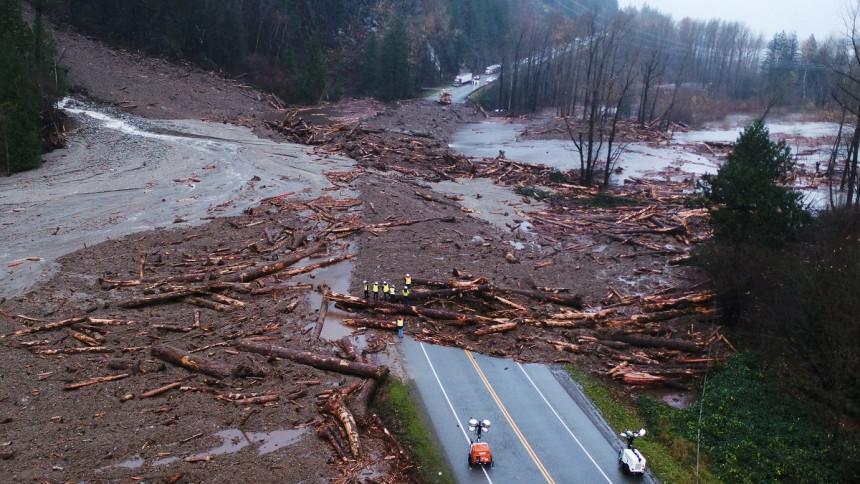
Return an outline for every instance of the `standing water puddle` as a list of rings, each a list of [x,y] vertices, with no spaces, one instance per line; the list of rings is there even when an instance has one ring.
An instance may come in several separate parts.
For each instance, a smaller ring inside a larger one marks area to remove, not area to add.
[[[215,435],[221,438],[222,444],[209,450],[193,454],[186,457],[171,456],[152,461],[149,466],[158,466],[172,463],[184,458],[192,460],[227,454],[234,454],[247,447],[258,444],[258,454],[263,455],[273,452],[288,446],[298,441],[307,430],[303,428],[284,430],[276,430],[268,432],[250,432],[232,428],[219,431]],[[95,472],[101,472],[111,467],[118,467],[130,469],[140,468],[146,463],[146,459],[138,454],[130,459],[114,465],[101,468]]]

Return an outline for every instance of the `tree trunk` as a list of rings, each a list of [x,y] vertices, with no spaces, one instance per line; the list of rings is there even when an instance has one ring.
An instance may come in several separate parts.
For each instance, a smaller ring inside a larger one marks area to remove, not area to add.
[[[321,240],[302,251],[296,251],[281,259],[274,264],[261,266],[244,272],[234,274],[223,279],[228,282],[246,282],[260,278],[283,270],[301,260],[322,251],[326,249],[327,241]]]
[[[698,344],[693,342],[680,340],[661,338],[638,334],[620,334],[612,336],[613,340],[624,342],[634,346],[644,347],[661,348],[697,353],[702,351],[702,347]]]
[[[485,317],[460,313],[444,310],[410,305],[390,303],[379,301],[366,300],[358,297],[334,293],[326,293],[325,297],[333,301],[339,302],[348,306],[373,309],[388,314],[404,314],[421,315],[436,319],[445,320],[454,320],[462,323],[481,324],[493,323],[495,320]]]
[[[306,365],[325,370],[371,378],[382,379],[390,372],[387,366],[377,366],[360,362],[354,362],[339,358],[323,356],[305,351],[301,351],[269,344],[264,344],[247,341],[241,341],[237,347],[239,350],[287,359],[297,363]]]
[[[151,348],[151,353],[155,357],[175,365],[183,367],[192,371],[199,372],[221,379],[231,376],[233,372],[232,368],[222,363],[214,361],[198,355],[192,355],[170,346],[164,345]]]

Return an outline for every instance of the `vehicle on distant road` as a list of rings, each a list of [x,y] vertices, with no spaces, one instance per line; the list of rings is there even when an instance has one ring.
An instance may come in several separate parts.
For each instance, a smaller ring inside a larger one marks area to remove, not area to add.
[[[454,78],[452,85],[456,87],[472,82],[473,76],[471,72],[467,73],[460,74]]]
[[[490,75],[499,73],[500,72],[502,67],[501,64],[495,64],[490,66],[486,67],[485,72],[486,75]]]

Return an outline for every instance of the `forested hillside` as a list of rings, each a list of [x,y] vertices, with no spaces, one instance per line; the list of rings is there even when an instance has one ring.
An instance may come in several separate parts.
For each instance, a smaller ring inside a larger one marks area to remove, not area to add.
[[[57,67],[55,46],[43,23],[41,13],[38,9],[32,26],[23,20],[20,0],[0,0],[0,165],[5,174],[40,167],[42,146],[55,138],[56,126],[52,121],[51,104],[66,90],[62,70]]]

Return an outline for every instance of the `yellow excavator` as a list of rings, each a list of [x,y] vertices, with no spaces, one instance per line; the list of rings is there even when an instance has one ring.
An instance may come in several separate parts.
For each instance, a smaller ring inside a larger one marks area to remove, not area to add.
[[[446,88],[440,92],[439,103],[444,105],[445,104],[450,104],[452,103],[452,99],[450,91],[449,92]]]

